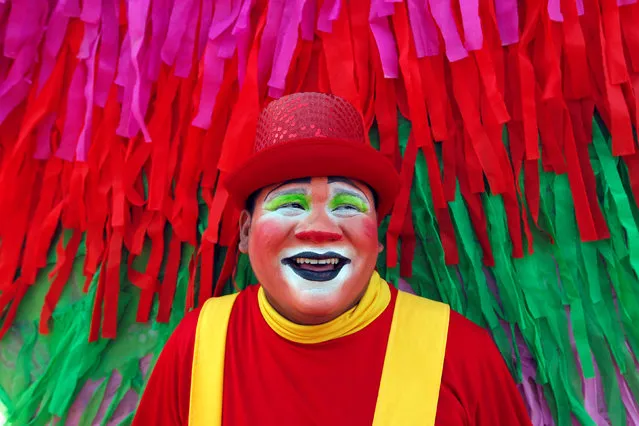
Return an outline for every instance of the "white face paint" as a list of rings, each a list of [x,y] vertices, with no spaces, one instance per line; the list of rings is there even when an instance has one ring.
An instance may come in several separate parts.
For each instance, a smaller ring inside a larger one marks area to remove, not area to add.
[[[349,260],[353,259],[354,255],[351,250],[335,247],[325,246],[319,251],[317,247],[300,245],[282,251],[279,257],[282,274],[291,292],[295,293],[296,297],[307,300],[311,298],[319,298],[330,299],[338,295],[345,283],[352,276],[353,268],[351,262],[342,267],[336,277],[328,281],[314,281],[305,279],[296,273],[291,266],[281,263],[285,259],[296,257],[299,253],[308,252],[315,253],[319,255],[329,252],[333,252]]]

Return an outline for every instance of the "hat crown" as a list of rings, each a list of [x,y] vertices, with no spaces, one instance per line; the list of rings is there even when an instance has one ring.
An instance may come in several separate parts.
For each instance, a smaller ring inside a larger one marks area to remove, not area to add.
[[[366,142],[361,114],[348,101],[331,94],[306,92],[288,95],[273,101],[264,109],[260,115],[257,125],[255,145],[254,150],[258,152],[277,144],[296,141],[321,138],[345,140],[359,142]]]

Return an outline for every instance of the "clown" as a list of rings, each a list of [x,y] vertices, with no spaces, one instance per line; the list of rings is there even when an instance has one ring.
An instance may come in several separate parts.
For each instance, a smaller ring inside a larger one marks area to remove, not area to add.
[[[240,220],[240,250],[248,255],[259,284],[234,295],[211,299],[200,309],[188,314],[168,341],[152,373],[134,419],[134,425],[509,425],[531,424],[525,407],[501,356],[487,333],[444,305],[398,291],[383,280],[374,269],[381,248],[377,231],[380,220],[391,210],[400,181],[391,163],[367,144],[361,117],[354,107],[336,96],[314,93],[289,95],[269,104],[259,118],[254,154],[224,182],[232,199],[244,207]]]

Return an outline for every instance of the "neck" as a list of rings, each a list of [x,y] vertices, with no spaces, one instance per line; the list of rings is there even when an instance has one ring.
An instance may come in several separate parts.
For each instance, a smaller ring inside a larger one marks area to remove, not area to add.
[[[299,325],[318,325],[327,323],[337,318],[357,305],[367,290],[368,285],[367,284],[352,302],[347,305],[342,309],[337,310],[324,314],[306,314],[297,310],[292,307],[283,306],[264,289],[264,294],[268,302],[276,312],[288,320]]]

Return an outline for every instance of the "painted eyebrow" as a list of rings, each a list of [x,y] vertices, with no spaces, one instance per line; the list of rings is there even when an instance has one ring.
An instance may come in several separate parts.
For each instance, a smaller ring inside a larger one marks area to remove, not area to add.
[[[278,185],[270,191],[267,194],[264,198],[264,200],[267,200],[273,192],[286,185],[297,183],[310,183],[312,179],[308,178],[301,178],[299,179],[294,179],[285,181]],[[296,189],[286,190],[279,193],[282,195],[299,192],[302,193],[307,194],[307,191],[304,189],[298,188]]]
[[[372,200],[370,200],[366,194],[364,194],[352,180],[347,178],[337,176],[333,176],[328,178],[328,183],[343,183],[348,185],[352,187],[357,190],[357,192],[346,190],[348,189],[340,189],[339,192],[344,193],[355,196],[372,205]]]
[[[332,198],[340,194],[345,194],[353,196],[369,204],[369,202],[365,196],[360,193],[358,193],[354,191],[342,188],[341,188],[337,190],[336,191]]]

